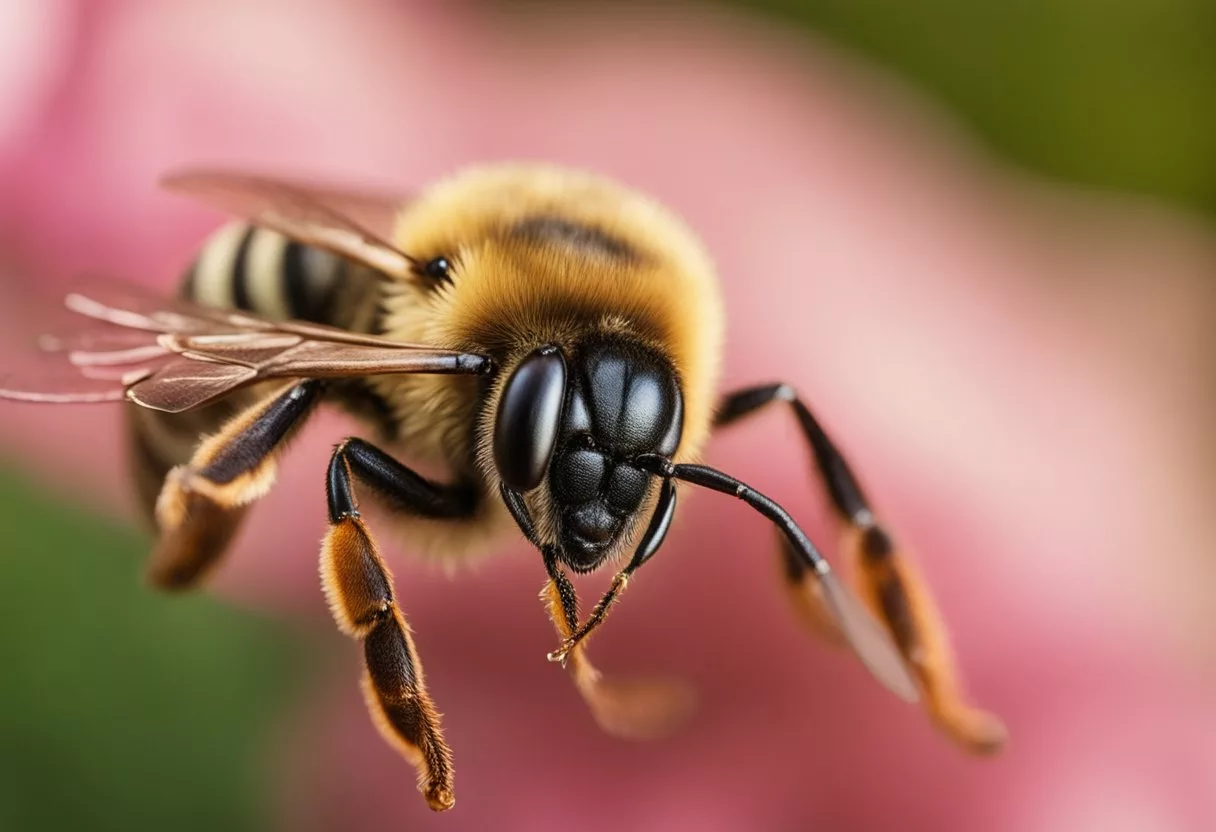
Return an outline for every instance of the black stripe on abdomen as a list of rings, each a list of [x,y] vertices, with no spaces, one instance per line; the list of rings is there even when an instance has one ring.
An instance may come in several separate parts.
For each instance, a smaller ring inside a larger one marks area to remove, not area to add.
[[[298,242],[272,230],[241,223],[232,223],[220,229],[207,240],[184,278],[181,295],[198,303],[221,308],[236,308],[272,319],[292,318],[344,327],[352,305],[360,306],[361,290],[349,287],[351,272],[345,259],[328,251]]]
[[[289,240],[284,250],[281,265],[281,277],[284,296],[293,318],[332,325],[334,292],[346,271],[346,260],[327,251]]]
[[[288,306],[294,318],[306,320],[315,320],[309,313],[313,311],[310,306],[307,285],[308,277],[304,261],[304,246],[296,241],[290,240],[285,248],[281,266],[282,284]]]
[[[266,312],[257,308],[251,303],[249,281],[272,279],[272,276],[252,274],[248,262],[251,242],[258,231],[255,227],[250,226],[239,244],[234,257],[231,277],[233,306],[238,309],[253,312]]]

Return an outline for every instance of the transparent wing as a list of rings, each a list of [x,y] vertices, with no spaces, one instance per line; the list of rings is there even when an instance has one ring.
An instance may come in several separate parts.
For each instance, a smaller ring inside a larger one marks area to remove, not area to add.
[[[403,373],[484,373],[492,366],[486,356],[409,344],[310,323],[269,321],[243,312],[211,309],[183,301],[163,299],[130,284],[95,281],[67,295],[64,305],[77,315],[81,325],[62,334],[42,338],[40,355],[31,356],[19,373],[0,376],[0,398],[38,402],[71,403],[129,400],[148,408],[170,412],[190,410],[240,388],[269,378],[334,378]]]
[[[411,272],[414,260],[391,243],[396,215],[408,201],[407,197],[304,184],[270,177],[235,172],[199,169],[173,173],[162,178],[161,183],[167,190],[195,198],[217,209],[279,232],[303,243],[325,249],[393,276],[403,276]]]

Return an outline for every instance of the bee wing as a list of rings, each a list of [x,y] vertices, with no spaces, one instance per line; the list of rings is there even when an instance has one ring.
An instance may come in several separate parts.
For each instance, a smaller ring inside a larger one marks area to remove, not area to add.
[[[0,398],[37,403],[94,403],[123,401],[126,396],[127,385],[120,379],[96,378],[67,366],[41,368],[27,365],[21,372],[6,373],[0,376]]]
[[[248,335],[254,332],[288,332],[317,340],[393,348],[423,348],[389,339],[298,320],[270,320],[239,310],[210,307],[177,298],[168,298],[148,288],[131,283],[94,277],[77,280],[63,303],[72,312],[127,329],[75,330],[65,336],[47,336],[43,338],[44,350],[55,344],[87,344],[91,342],[125,342],[133,344],[141,337],[135,330],[183,335],[193,333],[203,338],[198,344],[208,343],[207,339],[222,335]]]
[[[92,288],[70,293],[64,301],[68,309],[97,323],[66,334],[42,339],[42,368],[35,361],[24,375],[0,378],[0,398],[57,403],[116,401],[126,399],[155,410],[179,412],[196,408],[242,387],[270,378],[334,378],[403,373],[442,373],[473,374],[487,371],[491,361],[485,356],[404,343],[315,324],[271,321],[241,312],[211,309],[182,301],[155,299],[148,292],[125,284],[97,283]]]
[[[173,173],[162,178],[161,183],[167,190],[193,197],[217,209],[271,229],[303,243],[325,249],[393,276],[406,276],[411,270],[414,260],[391,243],[397,214],[408,201],[406,197],[315,186],[269,177],[235,172],[199,169]]]

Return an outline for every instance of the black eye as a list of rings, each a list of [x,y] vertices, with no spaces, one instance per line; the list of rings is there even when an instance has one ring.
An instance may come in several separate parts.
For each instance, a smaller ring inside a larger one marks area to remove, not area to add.
[[[430,260],[423,265],[421,272],[425,276],[436,282],[446,281],[450,281],[451,264],[447,258],[440,256]]]
[[[541,482],[553,456],[560,424],[566,381],[565,362],[560,352],[550,347],[542,347],[523,360],[507,382],[498,406],[494,430],[493,450],[496,467],[504,482],[517,491],[526,493]]]

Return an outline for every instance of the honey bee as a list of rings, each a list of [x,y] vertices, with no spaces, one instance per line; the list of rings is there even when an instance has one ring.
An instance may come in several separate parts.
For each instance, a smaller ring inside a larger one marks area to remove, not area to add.
[[[992,752],[1004,739],[1002,723],[964,700],[941,621],[925,584],[878,520],[855,475],[806,402],[788,383],[775,382],[717,395],[725,315],[714,268],[700,243],[676,217],[650,200],[597,176],[541,165],[498,165],[466,170],[409,199],[310,186],[278,178],[197,170],[168,176],[163,185],[240,218],[214,235],[190,267],[178,298],[169,300],[129,286],[101,283],[66,296],[82,326],[44,343],[67,372],[0,384],[0,396],[31,401],[126,401],[136,484],[159,535],[148,574],[166,590],[192,587],[222,557],[250,506],[274,483],[276,459],[301,424],[325,401],[349,409],[375,439],[348,437],[335,446],[326,478],[329,526],[319,553],[323,588],[338,627],[364,646],[366,703],[382,735],[418,768],[420,790],[435,811],[454,805],[453,767],[400,596],[360,508],[370,498],[398,519],[402,538],[447,558],[463,558],[520,532],[539,552],[548,578],[541,597],[561,641],[549,658],[565,667],[598,723],[613,734],[636,737],[658,733],[687,710],[685,690],[666,683],[606,680],[590,662],[584,648],[636,572],[658,552],[672,522],[680,483],[730,495],[768,519],[780,531],[782,576],[794,603],[812,628],[849,647],[878,680],[905,701],[923,700],[932,719],[965,748]],[[711,434],[775,402],[792,410],[846,537],[840,554],[852,564],[859,601],[785,509],[746,483],[697,461]],[[584,620],[571,577],[619,561],[624,564]],[[428,479],[399,459],[443,472]]]

